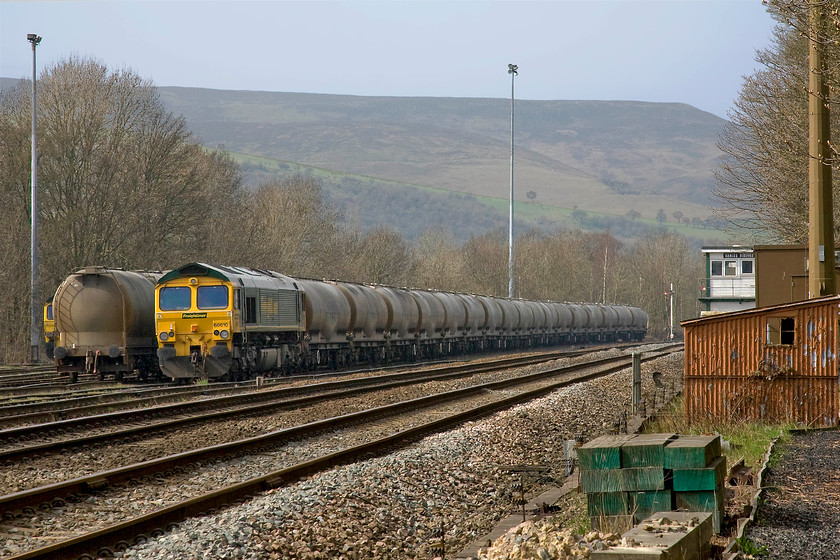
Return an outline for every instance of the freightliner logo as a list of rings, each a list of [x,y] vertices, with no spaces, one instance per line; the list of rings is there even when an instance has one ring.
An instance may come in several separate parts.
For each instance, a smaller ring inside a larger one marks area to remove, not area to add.
[[[198,313],[194,312],[192,313],[183,313],[182,316],[183,319],[192,319],[205,318],[207,317],[207,313]]]

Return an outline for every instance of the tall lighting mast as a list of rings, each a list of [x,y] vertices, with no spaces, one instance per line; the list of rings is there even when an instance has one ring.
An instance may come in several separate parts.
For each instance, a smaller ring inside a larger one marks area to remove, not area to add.
[[[513,229],[514,219],[514,78],[518,73],[518,66],[513,64],[508,64],[508,72],[511,76],[511,97],[510,112],[511,116],[510,137],[510,198],[509,221],[509,282],[508,297],[514,298],[514,251],[513,247],[514,237]]]
[[[41,328],[41,306],[38,291],[38,214],[37,191],[37,147],[36,124],[36,48],[42,38],[31,32],[27,37],[32,46],[32,112],[31,135],[31,313],[30,342],[31,346],[30,359],[31,363],[37,363],[39,359],[39,343]]]

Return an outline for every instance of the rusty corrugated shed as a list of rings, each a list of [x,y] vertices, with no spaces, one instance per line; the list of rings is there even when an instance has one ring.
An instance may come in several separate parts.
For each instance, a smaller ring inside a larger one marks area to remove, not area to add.
[[[724,314],[681,322],[685,340],[685,411],[689,419],[753,420],[760,419],[772,422],[794,421],[815,426],[832,426],[838,423],[838,372],[837,365],[839,295],[782,305]]]

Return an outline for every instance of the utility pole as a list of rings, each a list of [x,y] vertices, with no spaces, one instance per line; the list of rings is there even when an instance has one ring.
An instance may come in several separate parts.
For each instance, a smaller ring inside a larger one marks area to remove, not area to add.
[[[38,291],[38,214],[37,191],[37,147],[36,124],[36,48],[43,37],[31,33],[26,36],[32,47],[32,112],[31,135],[31,310],[30,341],[30,361],[34,364],[39,362],[39,352],[41,328],[42,323],[41,314],[42,307]]]
[[[809,20],[809,87],[808,91],[809,125],[809,269],[808,279],[809,298],[815,298],[836,293],[834,242],[832,179],[831,167],[827,160],[831,154],[828,100],[829,91],[824,76],[821,40],[823,25],[822,1],[812,0],[810,5]]]
[[[509,221],[509,281],[508,298],[514,298],[514,249],[513,249],[514,235],[513,227],[514,221],[514,78],[518,73],[518,66],[513,64],[508,64],[508,72],[511,76],[511,93],[510,116],[511,125],[510,130],[510,198]]]

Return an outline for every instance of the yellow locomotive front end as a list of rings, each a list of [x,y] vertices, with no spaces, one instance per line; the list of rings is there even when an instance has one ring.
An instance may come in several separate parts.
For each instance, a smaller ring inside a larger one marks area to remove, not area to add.
[[[233,301],[233,289],[230,282],[215,276],[168,275],[162,278],[156,287],[155,301],[156,309],[156,330],[158,341],[158,356],[161,369],[165,375],[174,379],[183,378],[218,378],[227,374],[232,365],[233,335],[236,328]]]

